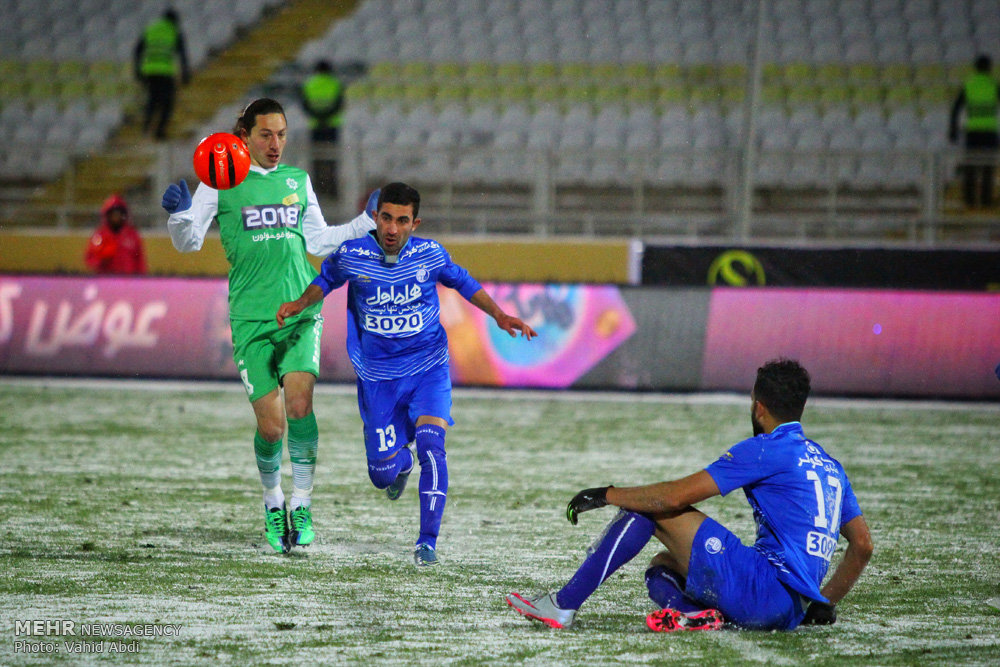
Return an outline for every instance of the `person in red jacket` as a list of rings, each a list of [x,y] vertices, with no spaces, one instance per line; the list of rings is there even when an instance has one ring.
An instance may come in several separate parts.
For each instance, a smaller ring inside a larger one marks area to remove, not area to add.
[[[101,208],[101,222],[88,242],[85,255],[85,263],[95,272],[101,274],[145,274],[147,270],[145,255],[142,241],[138,231],[130,220],[128,206],[124,198],[117,194],[113,194],[106,199]]]

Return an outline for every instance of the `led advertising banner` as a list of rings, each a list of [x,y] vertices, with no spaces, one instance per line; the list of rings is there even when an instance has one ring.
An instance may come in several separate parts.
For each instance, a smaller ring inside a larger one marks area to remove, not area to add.
[[[816,287],[948,291],[995,291],[1000,289],[1000,250],[834,247],[704,246],[673,246],[649,244],[644,247],[642,265],[642,284],[650,286],[775,287]]]
[[[215,378],[236,378],[228,316],[227,285],[224,279],[0,276],[0,371],[10,373]],[[452,290],[440,286],[441,320],[449,335],[453,378],[459,384],[566,388],[635,332],[635,322],[615,286],[486,284],[485,288],[507,312],[522,318],[541,334],[532,341],[511,337],[492,320]],[[355,376],[346,353],[346,287],[328,294],[323,306],[324,330],[321,346],[321,376],[323,380],[353,381]]]
[[[526,387],[748,392],[759,364],[781,355],[798,359],[811,371],[816,394],[989,399],[1000,398],[1000,381],[993,371],[1000,362],[1000,293],[803,288],[618,288],[614,286],[518,284],[483,285],[502,308],[529,323],[540,335],[534,339],[513,338],[454,291],[440,286],[441,321],[448,333],[453,381],[456,385]],[[0,276],[0,373],[24,374],[235,379],[225,279]],[[321,381],[354,382],[355,375],[346,353],[346,288],[328,294],[323,306],[324,328],[321,343]]]
[[[797,359],[811,372],[814,390],[820,393],[941,397],[1000,397],[1000,382],[993,371],[1000,361],[1000,294],[908,292],[880,290],[794,289],[713,289],[710,302],[703,359],[702,388],[750,390],[757,367],[768,359],[783,356]]]

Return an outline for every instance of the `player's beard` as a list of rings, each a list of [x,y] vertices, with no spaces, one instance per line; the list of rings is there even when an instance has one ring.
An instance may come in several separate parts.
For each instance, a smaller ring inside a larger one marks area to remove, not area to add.
[[[753,406],[751,409],[751,419],[753,434],[755,437],[765,432],[763,427],[757,419],[753,413]]]

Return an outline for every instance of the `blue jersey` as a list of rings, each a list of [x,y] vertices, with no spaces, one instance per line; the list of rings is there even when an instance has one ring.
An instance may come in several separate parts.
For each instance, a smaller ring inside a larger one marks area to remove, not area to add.
[[[843,467],[818,445],[805,437],[800,422],[791,422],[778,426],[772,433],[759,435],[736,444],[706,468],[724,495],[741,486],[753,510],[757,531],[754,547],[778,568],[778,580],[810,599],[826,601],[819,590],[830,564],[842,526],[862,513]]]
[[[396,263],[386,263],[384,254],[372,231],[367,236],[345,242],[322,263],[320,275],[312,282],[327,293],[349,282],[348,299],[347,350],[358,377],[364,380],[389,380],[413,375],[449,362],[447,334],[439,321],[440,307],[436,284],[440,283],[456,290],[467,300],[482,287],[464,268],[453,263],[445,248],[433,240],[410,237],[400,252]]]

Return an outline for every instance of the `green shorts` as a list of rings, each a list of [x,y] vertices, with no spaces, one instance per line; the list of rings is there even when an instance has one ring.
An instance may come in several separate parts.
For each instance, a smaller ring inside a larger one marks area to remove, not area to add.
[[[280,329],[275,321],[232,321],[233,358],[251,403],[279,387],[285,374],[298,371],[310,373],[318,377],[320,365],[320,342],[323,325],[323,316],[318,314],[287,323]]]

